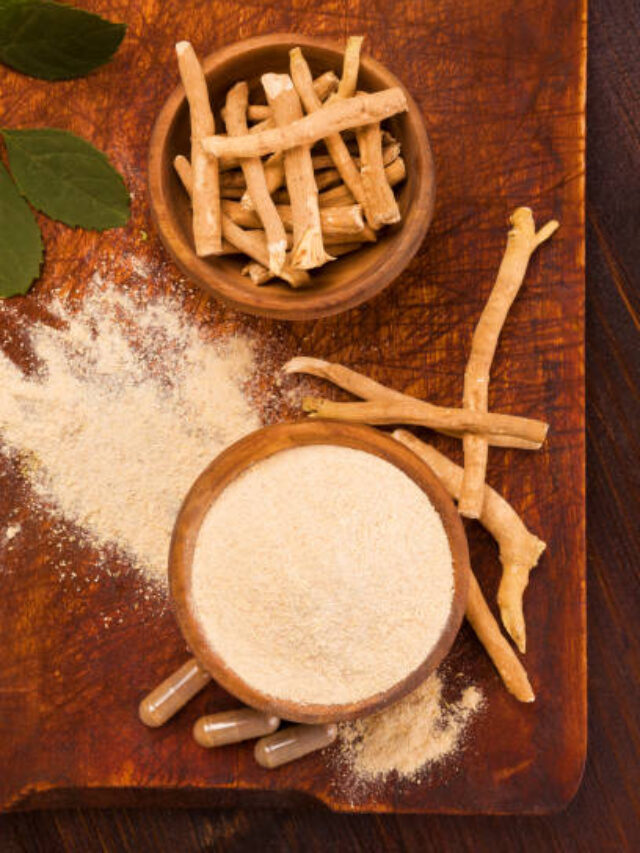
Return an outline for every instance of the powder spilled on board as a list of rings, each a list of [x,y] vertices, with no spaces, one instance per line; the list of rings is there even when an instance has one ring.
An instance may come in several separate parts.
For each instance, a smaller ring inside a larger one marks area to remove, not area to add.
[[[176,303],[168,297],[141,305],[108,285],[87,297],[76,312],[59,300],[47,306],[58,328],[40,321],[29,329],[29,341],[38,369],[28,376],[0,352],[0,440],[4,451],[16,458],[34,493],[34,510],[41,505],[81,527],[93,546],[117,546],[160,588],[166,585],[166,563],[172,527],[181,502],[195,477],[223,448],[261,425],[245,387],[255,368],[251,343],[245,336],[227,336],[208,343]]]
[[[354,780],[361,782],[383,781],[394,772],[399,779],[415,781],[432,766],[454,756],[462,747],[467,727],[471,719],[484,705],[484,696],[476,686],[466,686],[457,702],[446,702],[443,696],[443,679],[436,671],[419,688],[397,703],[372,716],[339,725],[339,758]]]

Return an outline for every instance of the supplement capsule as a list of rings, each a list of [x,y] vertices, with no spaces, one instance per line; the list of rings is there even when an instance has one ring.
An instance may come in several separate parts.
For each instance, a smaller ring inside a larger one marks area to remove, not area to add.
[[[271,715],[249,708],[241,708],[234,710],[201,717],[194,723],[193,732],[194,739],[203,747],[216,747],[235,743],[269,734],[275,731],[280,726],[280,720],[277,716]]]
[[[254,754],[257,763],[266,768],[272,769],[324,748],[332,743],[337,738],[337,726],[333,724],[303,725],[292,726],[277,732],[271,736],[263,738],[256,743]]]
[[[142,700],[139,706],[139,717],[144,724],[150,727],[158,727],[162,725],[176,713],[192,698],[209,683],[211,677],[193,657],[165,680]]]

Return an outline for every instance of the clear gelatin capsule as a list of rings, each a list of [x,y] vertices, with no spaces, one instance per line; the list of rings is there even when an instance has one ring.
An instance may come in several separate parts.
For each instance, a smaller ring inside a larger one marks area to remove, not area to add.
[[[216,747],[236,743],[270,734],[280,726],[280,719],[276,716],[268,714],[249,708],[241,708],[234,710],[201,717],[195,723],[193,729],[194,739],[203,747]]]
[[[151,727],[157,727],[162,725],[176,713],[192,698],[212,680],[210,674],[200,666],[198,662],[192,658],[165,680],[142,700],[139,706],[139,717],[144,724]]]
[[[257,763],[266,768],[272,769],[293,761],[313,752],[325,748],[334,742],[337,736],[337,727],[334,723],[320,725],[300,725],[288,727],[260,740],[256,744],[254,753]]]

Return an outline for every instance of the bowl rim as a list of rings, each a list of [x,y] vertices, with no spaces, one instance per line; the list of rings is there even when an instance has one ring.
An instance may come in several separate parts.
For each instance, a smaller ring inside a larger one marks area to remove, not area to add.
[[[213,460],[195,481],[184,500],[175,523],[169,552],[169,582],[173,609],[184,638],[199,662],[223,688],[249,706],[291,721],[305,723],[325,723],[349,720],[373,713],[400,699],[420,685],[436,668],[449,651],[458,633],[466,607],[470,570],[469,552],[464,527],[452,500],[431,468],[417,455],[387,434],[367,426],[331,421],[306,420],[301,422],[276,424],[256,430],[233,444]],[[252,687],[230,668],[210,644],[196,616],[191,584],[193,555],[201,526],[212,504],[225,488],[243,472],[256,463],[282,450],[317,444],[329,444],[363,450],[384,459],[399,468],[425,492],[441,518],[451,548],[454,587],[449,615],[440,636],[422,663],[398,682],[386,690],[354,702],[338,704],[305,703],[274,697]]]
[[[181,83],[169,94],[156,119],[150,137],[148,171],[148,189],[152,222],[166,250],[184,274],[208,294],[245,313],[291,321],[317,319],[344,312],[371,299],[396,280],[418,251],[431,224],[435,202],[435,168],[429,140],[421,112],[415,101],[400,80],[382,64],[367,54],[362,54],[361,64],[364,69],[387,81],[387,86],[399,86],[406,96],[408,107],[406,114],[411,134],[416,138],[416,167],[421,183],[400,227],[390,236],[396,241],[391,250],[385,253],[375,271],[356,277],[332,291],[311,288],[297,291],[294,296],[273,286],[256,289],[256,301],[252,300],[250,290],[241,286],[236,276],[196,255],[183,230],[178,226],[165,169],[165,153],[175,119],[185,100],[184,88]],[[339,42],[298,33],[283,32],[257,36],[228,45],[206,56],[202,63],[206,76],[212,75],[218,67],[264,47],[299,45],[304,48],[319,48],[341,56],[345,48]]]

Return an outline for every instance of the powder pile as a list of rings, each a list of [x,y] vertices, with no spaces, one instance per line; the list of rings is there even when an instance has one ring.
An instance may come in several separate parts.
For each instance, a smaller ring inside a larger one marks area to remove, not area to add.
[[[341,724],[339,728],[340,758],[356,779],[369,782],[381,780],[393,773],[402,779],[416,780],[428,767],[453,756],[460,750],[468,723],[484,702],[482,692],[475,686],[465,688],[458,702],[448,703],[443,698],[443,681],[436,671],[418,689],[394,705],[372,716],[353,722]]]
[[[10,360],[0,353],[0,438],[4,452],[16,455],[39,503],[80,526],[94,545],[117,545],[141,568],[149,580],[165,585],[167,556],[172,526],[182,500],[195,477],[226,446],[261,424],[243,388],[255,368],[252,347],[246,338],[234,336],[207,343],[171,298],[141,305],[109,286],[85,299],[78,312],[59,301],[49,306],[59,328],[40,322],[28,331],[37,371],[27,376]]]
[[[439,637],[449,614],[453,591],[452,556],[440,517],[426,495],[408,476],[388,462],[364,451],[329,445],[316,445],[281,451],[251,467],[225,489],[206,514],[196,544],[193,567],[194,602],[201,627],[218,653],[250,686],[272,696],[307,703],[343,703],[362,699],[389,688],[419,666]]]

